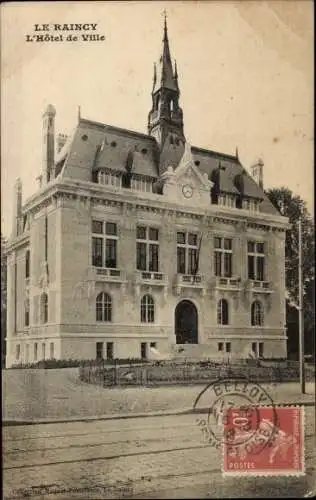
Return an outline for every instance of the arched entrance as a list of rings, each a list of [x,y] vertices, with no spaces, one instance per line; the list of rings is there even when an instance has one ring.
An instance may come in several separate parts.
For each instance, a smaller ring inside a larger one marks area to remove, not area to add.
[[[198,316],[196,307],[191,301],[187,300],[183,300],[176,305],[175,314],[175,326],[176,344],[184,344],[188,343],[193,344],[198,344]]]

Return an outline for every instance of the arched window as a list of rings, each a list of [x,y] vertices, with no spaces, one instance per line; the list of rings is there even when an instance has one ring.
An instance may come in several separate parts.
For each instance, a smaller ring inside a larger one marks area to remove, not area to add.
[[[27,250],[25,256],[25,278],[29,278],[30,274],[30,252],[31,251]]]
[[[144,295],[141,300],[141,322],[149,323],[153,323],[154,321],[154,316],[155,310],[154,301],[151,295]]]
[[[223,325],[228,325],[229,323],[229,309],[227,300],[223,299],[222,299],[218,302],[217,311],[217,323]]]
[[[41,296],[41,302],[40,300],[41,306],[41,322],[43,323],[47,323],[48,321],[48,297],[47,293],[43,293]]]
[[[254,326],[263,326],[264,322],[264,314],[263,305],[258,301],[254,301],[251,306],[251,325]]]
[[[96,301],[96,320],[99,321],[108,322],[112,321],[112,300],[109,294],[102,292],[97,296]]]

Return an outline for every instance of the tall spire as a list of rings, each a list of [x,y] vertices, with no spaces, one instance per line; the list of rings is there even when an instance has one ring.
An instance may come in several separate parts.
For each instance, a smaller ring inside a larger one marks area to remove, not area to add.
[[[168,35],[167,16],[166,12],[164,10],[164,20],[163,43],[163,48],[162,53],[160,57],[157,74],[156,82],[153,90],[155,91],[162,87],[167,88],[173,90],[177,90],[177,87],[175,83],[174,78],[170,52]]]
[[[168,34],[167,18],[165,10],[164,13],[163,38],[162,52],[158,62],[154,67],[152,94],[152,108],[148,116],[148,133],[155,136],[160,143],[162,144],[170,133],[173,134],[170,141],[174,141],[175,135],[179,138],[183,138],[183,114],[179,102],[180,90],[179,92],[177,65],[173,66],[170,54]]]
[[[163,12],[164,16],[164,36],[163,41],[166,42],[164,41],[168,42],[168,38],[167,21],[167,13],[165,9],[164,10]]]

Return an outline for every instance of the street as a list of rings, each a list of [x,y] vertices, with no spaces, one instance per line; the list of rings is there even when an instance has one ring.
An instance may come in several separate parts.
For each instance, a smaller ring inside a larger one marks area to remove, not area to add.
[[[316,453],[315,449],[314,408],[305,407],[305,447],[306,475],[302,477],[223,478],[221,474],[221,451],[205,443],[200,430],[196,423],[196,415],[182,415],[60,423],[8,426],[3,428],[4,483],[4,500],[25,498],[59,500],[117,498],[193,498],[281,497],[302,496],[315,487]]]

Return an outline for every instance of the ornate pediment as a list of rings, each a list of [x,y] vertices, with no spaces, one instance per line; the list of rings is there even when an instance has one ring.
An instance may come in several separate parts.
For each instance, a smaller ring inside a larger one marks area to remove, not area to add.
[[[178,166],[174,169],[173,167],[169,166],[166,172],[162,175],[162,179],[164,182],[163,194],[168,197],[173,201],[184,204],[195,205],[210,205],[210,191],[213,184],[208,178],[207,174],[202,174],[197,167],[194,162],[191,150],[191,147],[186,141],[184,153]]]

